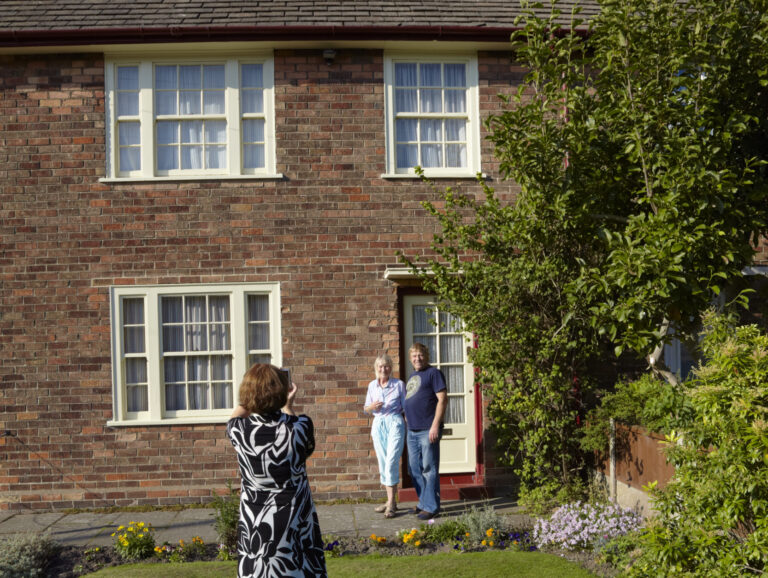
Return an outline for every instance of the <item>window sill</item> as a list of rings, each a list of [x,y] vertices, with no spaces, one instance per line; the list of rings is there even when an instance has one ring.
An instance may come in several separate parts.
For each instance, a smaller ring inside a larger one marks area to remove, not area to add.
[[[443,173],[435,174],[425,173],[424,177],[430,180],[441,179],[466,179],[477,180],[477,173],[457,172],[455,173]],[[421,179],[420,175],[413,173],[387,173],[379,175],[381,179]],[[484,180],[486,176],[484,173],[480,175]]]
[[[264,174],[240,175],[205,175],[187,176],[137,177],[100,178],[98,182],[105,183],[154,182],[194,181],[244,180],[283,180],[283,173],[268,174]]]
[[[224,416],[214,416],[193,418],[193,417],[172,418],[159,420],[146,419],[128,420],[124,420],[120,421],[110,420],[106,423],[107,427],[133,427],[156,426],[198,425],[215,424],[226,424],[229,419],[229,415]]]

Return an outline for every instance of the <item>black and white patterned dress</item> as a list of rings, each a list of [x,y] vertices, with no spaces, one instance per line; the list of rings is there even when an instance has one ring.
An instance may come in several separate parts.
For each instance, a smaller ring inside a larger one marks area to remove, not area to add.
[[[305,462],[314,450],[314,432],[312,420],[305,415],[293,416],[279,412],[268,415],[253,414],[249,417],[229,419],[227,433],[237,453],[241,478],[241,492],[238,540],[238,576],[242,578],[251,577],[322,577],[327,576],[321,532],[306,473]]]

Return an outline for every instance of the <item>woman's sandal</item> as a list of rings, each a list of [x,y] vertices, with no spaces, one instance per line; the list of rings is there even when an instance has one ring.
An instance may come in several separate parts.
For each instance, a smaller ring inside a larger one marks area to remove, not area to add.
[[[384,517],[390,519],[395,517],[395,509],[389,508],[387,508],[385,512]]]
[[[383,504],[379,506],[377,506],[374,510],[375,512],[380,513],[386,512],[387,508],[388,508],[387,504]]]

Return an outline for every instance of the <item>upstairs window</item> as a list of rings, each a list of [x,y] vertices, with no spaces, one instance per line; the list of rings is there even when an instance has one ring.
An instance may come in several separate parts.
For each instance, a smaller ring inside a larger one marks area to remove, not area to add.
[[[415,175],[414,167],[420,166],[428,176],[464,177],[473,176],[479,171],[479,136],[477,94],[477,64],[474,58],[425,59],[391,57],[385,63],[385,79],[387,86],[387,112],[388,130],[387,155],[389,175]]]
[[[108,172],[110,178],[143,179],[260,176],[275,176],[273,100],[273,66],[271,60],[249,61],[229,58],[209,61],[135,61],[113,60],[108,63],[106,81],[110,118],[108,141],[110,150]]]

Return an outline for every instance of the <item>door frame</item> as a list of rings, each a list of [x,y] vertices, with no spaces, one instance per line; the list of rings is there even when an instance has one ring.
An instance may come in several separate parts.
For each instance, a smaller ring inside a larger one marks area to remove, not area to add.
[[[476,382],[473,387],[475,420],[475,470],[459,473],[440,474],[441,485],[450,486],[484,485],[485,479],[484,453],[483,449],[484,439],[484,415],[481,389]],[[404,301],[406,296],[426,296],[434,294],[424,291],[421,286],[398,286],[397,291],[397,312],[399,365],[400,379],[407,381],[408,355],[403,337],[405,326],[405,318]],[[408,473],[407,444],[405,446],[403,459],[401,463],[403,487],[408,488],[413,487],[411,479]],[[476,347],[476,340],[473,336],[473,346]]]

